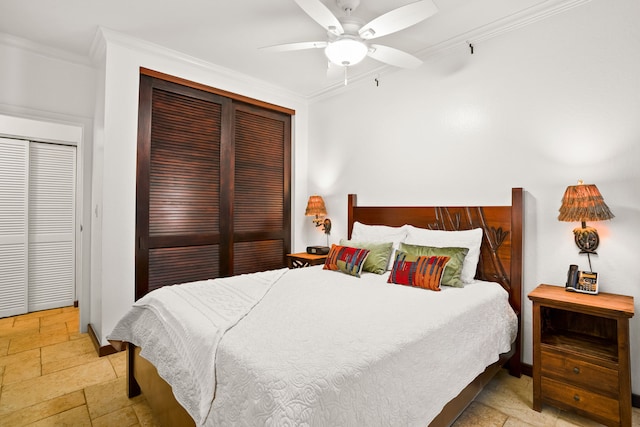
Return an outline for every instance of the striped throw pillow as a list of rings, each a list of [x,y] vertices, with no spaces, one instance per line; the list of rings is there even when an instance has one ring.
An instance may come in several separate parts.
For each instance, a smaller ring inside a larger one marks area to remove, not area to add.
[[[401,251],[397,251],[393,267],[387,283],[393,283],[437,291],[440,291],[440,286],[445,268],[450,259],[450,256],[425,256],[411,255]]]
[[[333,244],[326,259],[323,269],[328,270],[340,271],[347,274],[357,277],[360,277],[361,272],[365,261],[370,252],[368,249],[343,246]]]

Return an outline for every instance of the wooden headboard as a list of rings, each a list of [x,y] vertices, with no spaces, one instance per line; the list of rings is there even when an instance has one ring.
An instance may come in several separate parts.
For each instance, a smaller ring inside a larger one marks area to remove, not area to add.
[[[522,294],[523,244],[523,188],[513,188],[511,206],[474,206],[438,207],[414,206],[395,207],[389,206],[357,206],[357,195],[351,193],[348,197],[348,231],[350,239],[354,222],[372,225],[400,226],[407,224],[422,228],[451,231],[483,228],[483,238],[480,257],[476,274],[477,279],[500,283],[509,293],[510,303],[517,315],[520,324]],[[518,336],[515,359],[520,362],[520,336]]]

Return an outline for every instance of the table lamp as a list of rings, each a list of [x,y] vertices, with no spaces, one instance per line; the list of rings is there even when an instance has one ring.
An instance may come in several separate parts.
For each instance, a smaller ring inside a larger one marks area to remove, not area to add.
[[[559,210],[560,213],[558,217],[559,221],[572,222],[581,222],[581,227],[578,227],[573,230],[575,242],[581,253],[586,253],[589,260],[589,268],[591,268],[590,254],[597,254],[596,250],[599,244],[599,238],[596,228],[585,225],[587,221],[595,221],[608,220],[614,218],[614,216],[606,204],[601,194],[596,185],[590,184],[584,184],[581,179],[576,186],[568,186],[562,199],[562,204]]]
[[[331,220],[326,217],[327,213],[324,201],[321,196],[313,195],[309,199],[305,212],[305,216],[314,216],[313,221],[316,227],[322,226],[327,238],[327,247],[307,247],[307,253],[328,253],[328,238],[331,228]]]

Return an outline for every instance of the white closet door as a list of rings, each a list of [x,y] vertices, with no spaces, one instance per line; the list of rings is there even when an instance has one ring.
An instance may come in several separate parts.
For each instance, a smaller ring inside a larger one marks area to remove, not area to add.
[[[28,283],[28,310],[33,311],[72,305],[75,297],[75,219],[76,147],[70,146],[31,142],[29,159],[29,212]]]
[[[0,138],[0,318],[27,312],[27,290],[28,270],[27,257],[28,241],[27,237],[28,223],[27,206],[29,158],[28,142],[23,141]]]

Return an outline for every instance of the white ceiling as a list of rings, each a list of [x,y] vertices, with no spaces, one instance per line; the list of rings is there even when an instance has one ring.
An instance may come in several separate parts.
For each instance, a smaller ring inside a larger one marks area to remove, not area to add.
[[[326,40],[326,31],[290,0],[0,0],[0,32],[87,58],[98,28],[102,27],[133,37],[151,42],[282,87],[306,97],[312,97],[342,85],[341,75],[327,78],[327,62],[321,49],[275,53],[261,52],[260,47],[290,42]],[[376,39],[376,43],[398,48],[424,59],[438,49],[456,44],[480,41],[583,3],[587,0],[434,0],[440,10],[436,15],[401,32]],[[416,0],[362,0],[353,15],[366,21]],[[351,80],[390,69],[369,57],[362,62],[350,69]],[[334,0],[322,0],[338,16],[342,15]]]

